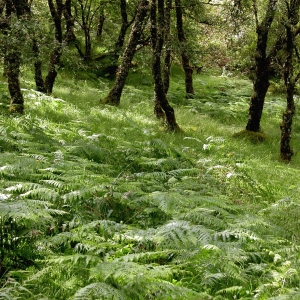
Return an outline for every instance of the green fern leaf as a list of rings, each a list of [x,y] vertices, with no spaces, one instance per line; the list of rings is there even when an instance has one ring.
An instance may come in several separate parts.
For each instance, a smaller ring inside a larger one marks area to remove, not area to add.
[[[91,300],[95,299],[104,300],[125,300],[129,299],[123,292],[118,289],[117,289],[110,285],[103,282],[96,282],[98,283],[93,283],[78,290],[72,299],[77,300]]]
[[[155,238],[158,244],[158,248],[165,249],[192,249],[201,245],[208,244],[212,239],[211,235],[208,230],[204,227],[199,225],[192,225],[186,221],[174,221],[176,220],[170,222],[165,225],[158,228],[156,233]]]

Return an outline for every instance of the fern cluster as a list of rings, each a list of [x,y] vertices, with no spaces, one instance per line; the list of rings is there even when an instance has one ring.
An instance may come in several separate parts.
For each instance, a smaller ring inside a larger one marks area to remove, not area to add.
[[[0,299],[187,299],[286,299],[299,296],[298,235],[291,227],[291,214],[295,222],[299,212],[299,204],[294,196],[278,201],[276,191],[256,178],[243,155],[229,152],[226,138],[211,135],[199,137],[190,132],[178,137],[167,135],[154,129],[157,124],[141,116],[144,107],[136,103],[137,114],[114,108],[94,108],[88,111],[61,99],[45,96],[30,90],[24,92],[30,108],[26,115],[18,117],[3,116],[0,122],[0,238],[0,264],[1,278]],[[251,207],[261,200],[257,208]]]

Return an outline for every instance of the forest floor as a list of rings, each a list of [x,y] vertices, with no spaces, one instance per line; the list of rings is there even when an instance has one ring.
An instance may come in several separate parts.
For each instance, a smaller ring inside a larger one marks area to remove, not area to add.
[[[153,86],[149,75],[133,71],[127,81],[120,107],[99,106],[100,99],[106,95],[113,82],[93,75],[74,75],[64,72],[58,77],[53,96],[46,96],[33,90],[33,82],[22,80],[22,86],[26,104],[24,116],[11,116],[7,114],[8,94],[6,84],[1,83],[0,155],[0,255],[0,268],[1,274],[0,299],[264,299],[300,299],[300,268],[299,261],[300,231],[300,171],[299,141],[300,129],[299,114],[295,116],[291,142],[295,152],[290,164],[279,161],[280,126],[285,100],[278,83],[273,83],[266,99],[261,125],[266,138],[262,143],[247,137],[235,137],[246,125],[252,86],[250,81],[242,78],[215,76],[203,73],[194,77],[196,95],[194,99],[184,98],[184,82],[181,72],[174,70],[168,99],[174,108],[178,123],[183,131],[179,134],[167,133],[163,125],[153,115]]]

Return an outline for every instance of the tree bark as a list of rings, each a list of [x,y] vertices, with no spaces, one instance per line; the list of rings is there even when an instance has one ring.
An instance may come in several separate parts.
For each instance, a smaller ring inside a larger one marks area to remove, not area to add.
[[[156,36],[153,36],[153,53],[152,73],[154,81],[154,96],[155,110],[158,108],[160,113],[164,112],[166,125],[169,131],[175,132],[180,131],[180,127],[178,125],[176,121],[174,109],[169,103],[167,99],[162,78],[161,62],[162,50],[164,42],[164,31],[165,27],[164,18],[164,0],[158,0],[157,9],[158,12],[157,17],[157,23],[156,30],[153,30],[152,34],[154,35],[156,32]],[[156,16],[156,0],[151,0],[151,11],[152,27],[155,22]],[[157,112],[155,111],[156,116],[157,116]]]
[[[246,130],[256,132],[260,131],[260,123],[266,94],[270,85],[269,80],[270,56],[267,56],[267,50],[268,37],[271,25],[273,21],[276,10],[277,0],[269,0],[265,17],[260,24],[258,24],[257,13],[255,6],[256,26],[257,41],[256,45],[255,58],[255,75],[253,87],[253,93],[251,97],[250,102],[248,121],[246,126]]]
[[[138,43],[144,28],[145,22],[149,9],[148,0],[140,0],[136,17],[133,25],[131,31],[129,39],[126,47],[123,54],[121,64],[117,73],[117,77],[114,85],[107,96],[99,102],[104,104],[108,104],[117,106],[120,104],[120,100],[123,89],[125,85],[126,79],[128,75],[132,60],[136,51],[136,47]]]
[[[170,79],[171,58],[171,45],[170,34],[171,14],[172,0],[166,0],[165,19],[165,49],[164,65],[163,70],[163,79],[164,91],[167,96],[167,94],[169,89]]]
[[[156,72],[155,67],[155,52],[157,51],[158,35],[157,14],[157,5],[156,1],[152,1],[151,3],[150,12],[151,30],[150,28],[151,38],[151,42],[153,54],[152,74],[155,82],[154,72]],[[155,115],[157,119],[165,119],[165,113],[162,108],[159,99],[157,92],[160,92],[155,90],[154,93],[154,115]],[[159,72],[161,72],[160,67],[159,65]],[[159,53],[159,57],[160,59],[160,55]]]
[[[103,10],[99,17],[97,27],[97,31],[96,35],[98,39],[101,39],[103,31],[104,23],[106,18],[104,12]]]
[[[7,66],[6,73],[8,85],[8,89],[10,94],[11,99],[10,104],[10,112],[23,114],[24,110],[24,99],[21,91],[19,79],[21,60],[21,55],[20,51],[17,50],[19,49],[8,49],[6,55],[6,60]]]
[[[71,0],[66,0],[63,12],[66,23],[67,35],[65,39],[65,41],[68,45],[72,43],[73,43],[79,54],[80,58],[84,59],[84,55],[85,56],[80,47],[79,41],[74,33],[74,19],[72,15],[71,4]]]
[[[118,38],[115,44],[115,54],[118,58],[119,57],[121,53],[120,53],[124,44],[125,38],[126,33],[129,26],[128,18],[127,13],[127,9],[126,0],[120,0],[120,8],[121,12],[122,22]]]
[[[183,22],[182,11],[181,0],[175,0],[176,12],[177,29],[178,41],[179,39],[181,49],[180,50],[181,52],[182,66],[184,70],[185,74],[186,99],[187,98],[192,98],[194,97],[193,76],[193,69],[190,64],[189,58],[186,49],[186,39],[183,27]]]
[[[27,0],[16,1],[18,0],[6,0],[5,4],[6,6],[6,28],[1,30],[6,37],[7,42],[5,48],[5,76],[7,77],[8,87],[11,99],[10,104],[10,112],[14,113],[18,113],[22,114],[24,111],[24,99],[21,91],[19,79],[20,70],[21,62],[21,56],[20,45],[25,41],[24,37],[21,32],[17,37],[13,37],[18,41],[18,43],[13,40],[15,39],[10,40],[7,35],[12,32],[10,21],[12,13],[15,13],[17,17],[20,21],[24,21],[30,14],[30,7]]]
[[[290,145],[293,119],[295,112],[295,104],[294,99],[295,89],[296,83],[300,76],[300,72],[294,77],[294,67],[293,63],[295,44],[296,43],[295,38],[296,37],[294,27],[298,24],[299,20],[299,14],[300,0],[296,0],[294,1],[286,2],[288,8],[287,11],[287,21],[285,26],[286,28],[286,46],[285,48],[286,56],[283,73],[284,82],[286,90],[286,109],[282,116],[281,131],[280,154],[280,158],[284,161],[289,162],[293,155],[293,151]]]
[[[45,80],[45,88],[48,94],[52,94],[54,84],[58,73],[57,71],[60,65],[60,60],[62,53],[62,19],[63,7],[62,0],[56,0],[56,9],[53,0],[48,0],[48,3],[50,10],[51,15],[55,25],[55,45],[50,55],[48,73]]]
[[[37,39],[34,37],[32,40],[32,51],[35,58],[34,63],[34,77],[35,81],[36,89],[38,92],[46,93],[45,83],[43,78],[42,69],[42,61],[40,57],[40,51]]]

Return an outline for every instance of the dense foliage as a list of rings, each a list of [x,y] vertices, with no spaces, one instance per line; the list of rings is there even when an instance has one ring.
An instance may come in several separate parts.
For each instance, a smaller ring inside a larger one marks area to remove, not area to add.
[[[300,299],[299,236],[299,159],[297,151],[299,137],[298,94],[297,82],[299,78],[298,29],[299,0],[187,1],[138,1],[48,0],[48,7],[42,1],[6,0],[0,3],[1,52],[3,71],[0,84],[0,299],[229,299]],[[111,94],[116,89],[120,92],[113,106],[104,105]]]
[[[24,92],[27,115],[16,117],[3,114],[1,120],[1,252],[1,299],[255,299],[299,299],[299,245],[298,158],[289,167],[277,161],[278,123],[283,106],[282,97],[271,93],[266,104],[265,127],[268,137],[261,145],[232,137],[247,117],[247,104],[252,85],[247,81],[206,75],[196,75],[195,85],[203,95],[193,100],[184,99],[181,74],[175,67],[172,77],[170,99],[178,111],[179,121],[184,131],[178,135],[167,135],[152,117],[151,108],[152,87],[138,83],[139,77],[132,73],[125,89],[122,108],[98,106],[97,98],[108,91],[109,81],[93,77],[72,79],[66,72],[59,79],[55,98],[31,90],[29,82]],[[4,83],[2,88],[3,102],[7,96]]]

